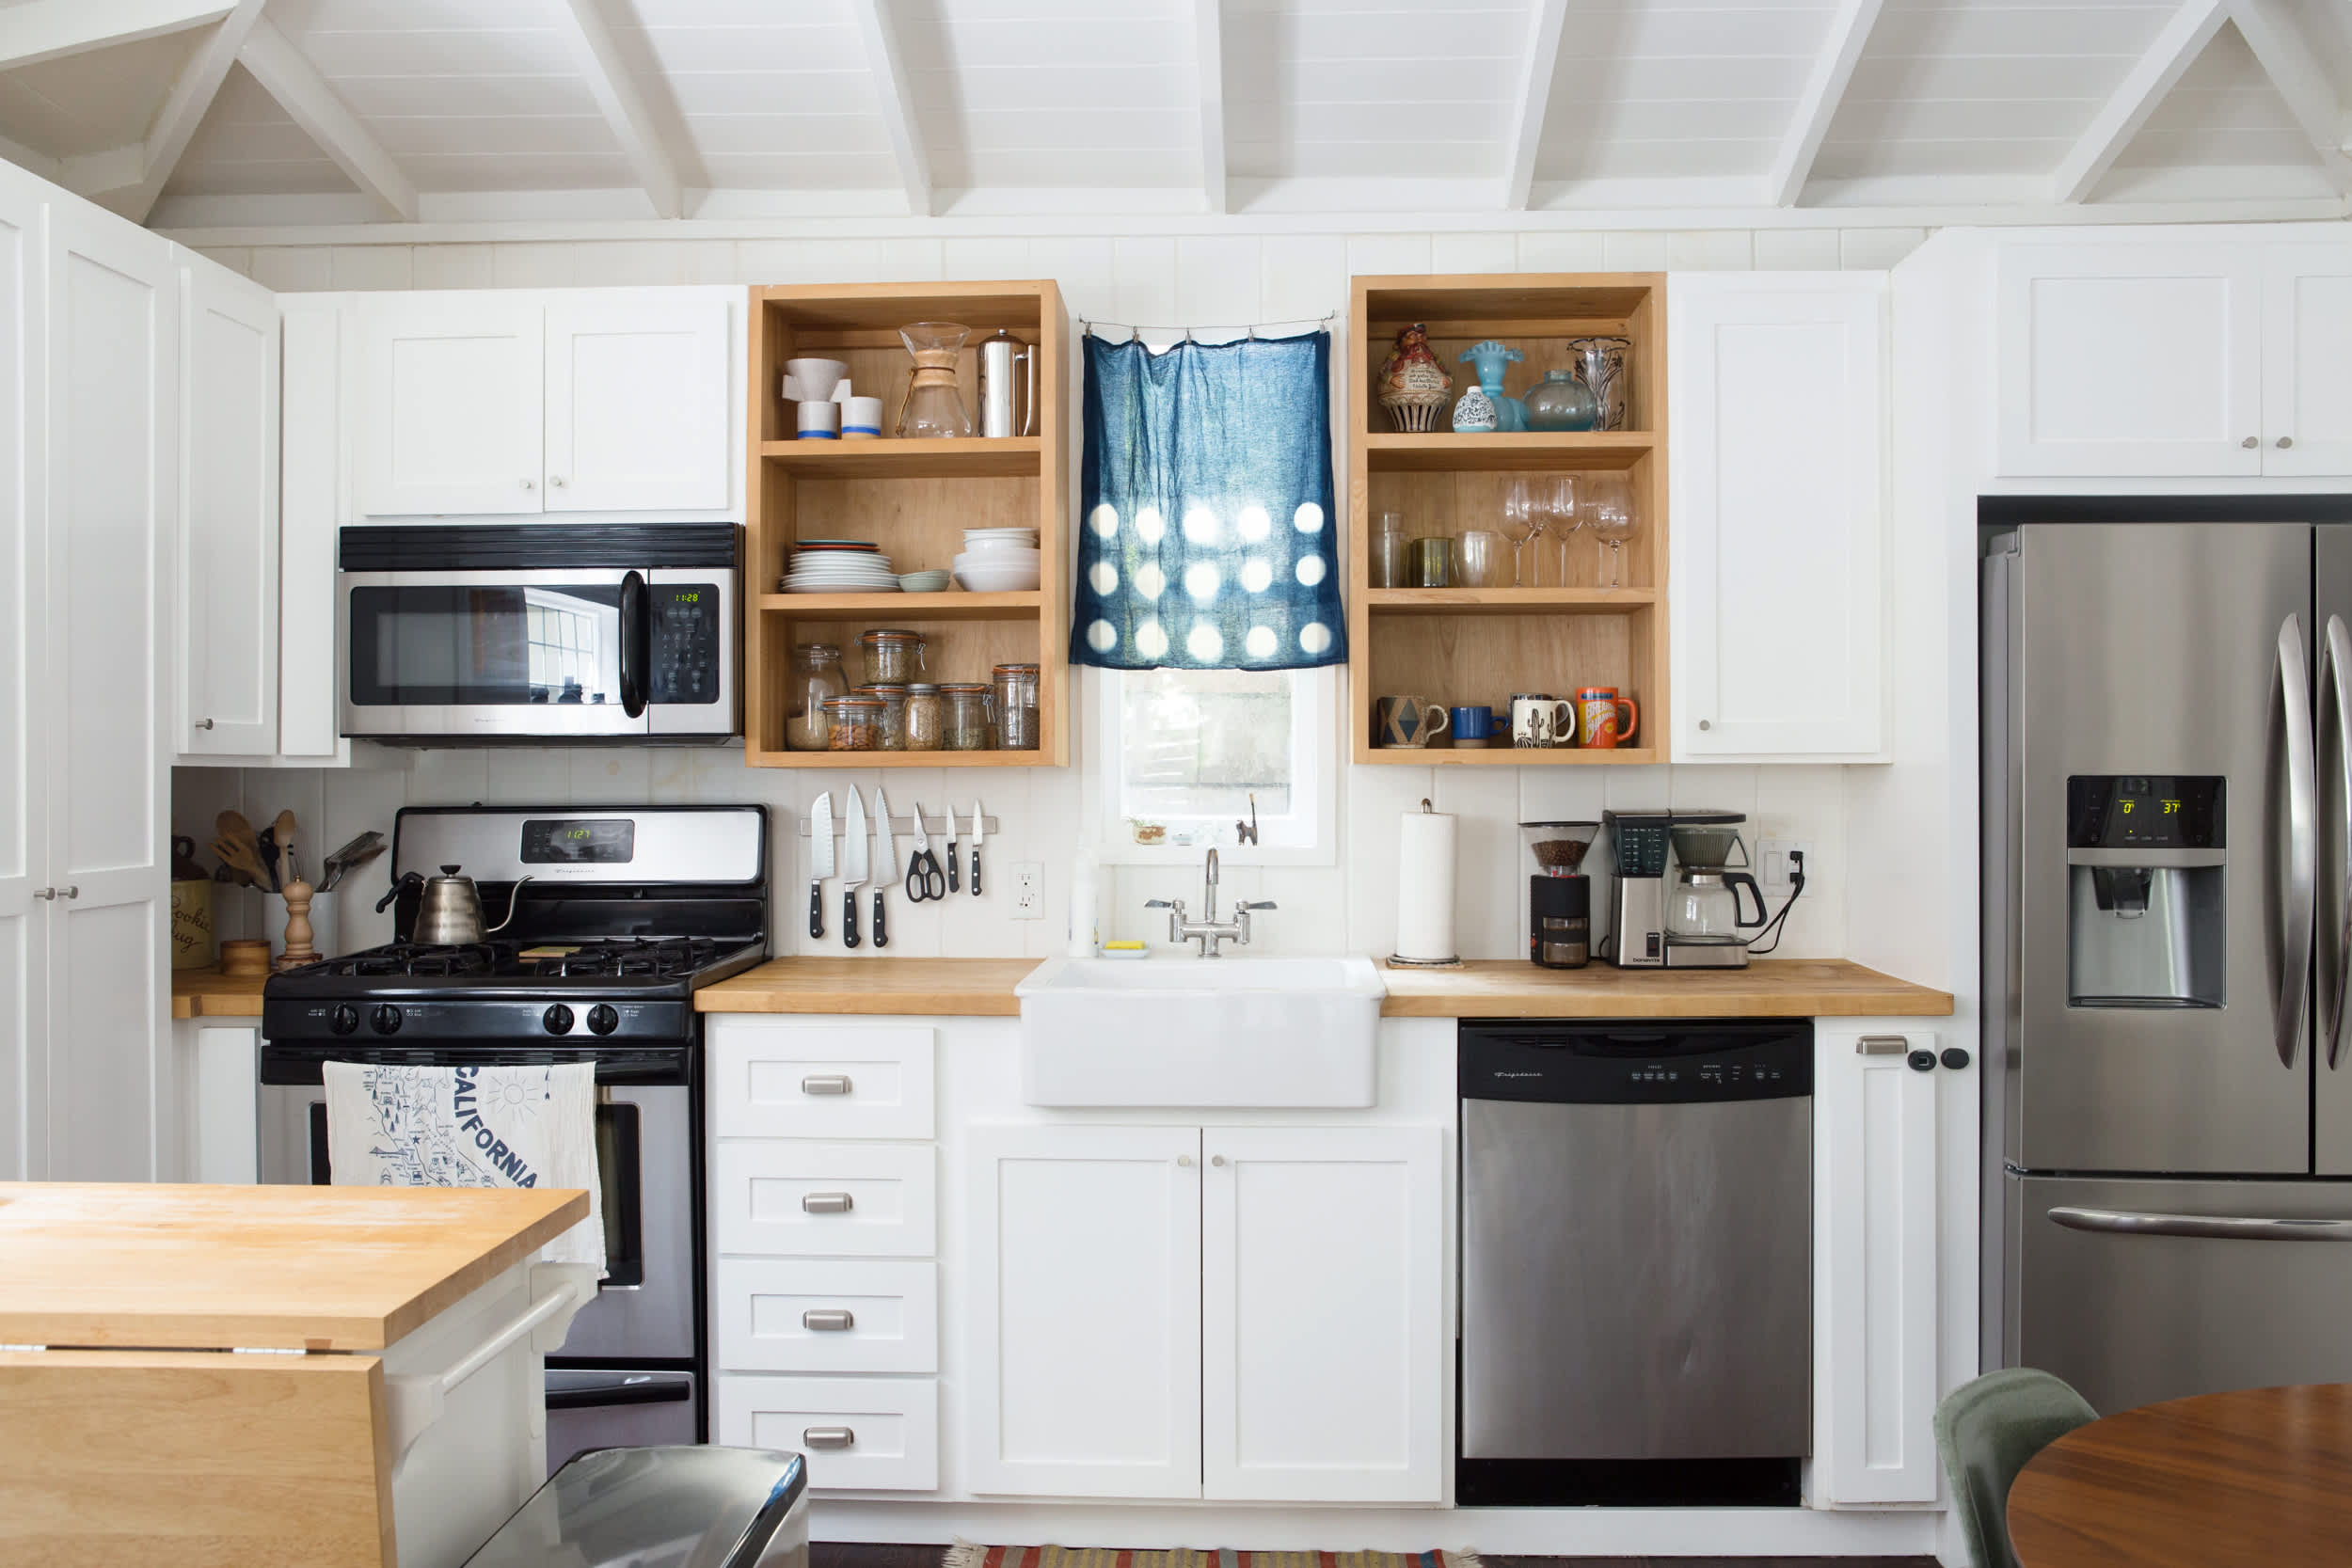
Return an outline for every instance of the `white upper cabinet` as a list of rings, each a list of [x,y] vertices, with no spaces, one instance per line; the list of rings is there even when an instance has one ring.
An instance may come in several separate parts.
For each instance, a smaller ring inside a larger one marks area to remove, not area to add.
[[[1676,695],[1672,753],[1676,760],[1868,759],[1883,753],[1884,641],[1882,573],[1887,418],[1886,277],[1875,273],[1674,274],[1669,282],[1672,676]]]
[[[19,570],[0,571],[0,1101],[12,1109],[0,1116],[0,1180],[30,1180],[45,1174],[45,1123],[34,1110],[45,1104],[46,936],[51,910],[46,898],[46,771],[39,763],[48,740],[46,576],[40,500],[46,455],[42,435],[41,206],[32,177],[0,166],[0,561],[23,563]]]
[[[546,329],[546,507],[547,511],[715,510],[726,507],[730,491],[728,388],[730,310],[725,301],[695,293],[683,298],[650,297],[622,301],[597,296],[549,303]]]
[[[545,307],[532,295],[506,299],[427,295],[371,302],[360,309],[357,419],[359,440],[358,511],[366,515],[536,514],[542,510]]]
[[[271,293],[211,264],[190,264],[181,269],[183,405],[186,426],[182,445],[177,685],[173,705],[179,752],[195,755],[255,755],[275,752],[278,741],[280,323]]]
[[[2285,476],[2352,474],[2352,245],[2281,245],[2269,247],[2264,294],[2264,472]]]

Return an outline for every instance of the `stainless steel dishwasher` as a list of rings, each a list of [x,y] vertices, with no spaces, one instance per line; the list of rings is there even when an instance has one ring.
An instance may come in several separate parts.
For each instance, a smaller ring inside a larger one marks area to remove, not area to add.
[[[1704,1021],[1651,1026],[1470,1021],[1459,1032],[1463,1177],[1461,1377],[1457,1501],[1466,1505],[1625,1504],[1799,1504],[1802,1459],[1810,1451],[1811,1022]]]

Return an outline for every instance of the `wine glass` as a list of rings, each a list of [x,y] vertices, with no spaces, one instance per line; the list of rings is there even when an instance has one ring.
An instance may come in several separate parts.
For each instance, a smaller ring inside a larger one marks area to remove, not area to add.
[[[1559,586],[1567,587],[1569,535],[1582,527],[1583,520],[1578,509],[1578,477],[1571,472],[1551,476],[1546,487],[1549,516],[1558,530]]]
[[[1501,530],[1511,541],[1514,552],[1514,586],[1527,586],[1523,564],[1523,547],[1542,530],[1542,519],[1533,487],[1525,477],[1514,477],[1505,488]]]
[[[1585,475],[1578,495],[1578,512],[1583,527],[1610,550],[1610,579],[1606,586],[1613,589],[1624,586],[1621,579],[1621,545],[1636,529],[1629,476],[1619,472],[1597,472]]]

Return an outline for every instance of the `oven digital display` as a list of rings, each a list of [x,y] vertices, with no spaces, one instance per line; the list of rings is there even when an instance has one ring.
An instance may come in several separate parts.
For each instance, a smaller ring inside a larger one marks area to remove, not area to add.
[[[524,819],[519,858],[527,864],[625,864],[633,861],[635,826],[634,819]]]

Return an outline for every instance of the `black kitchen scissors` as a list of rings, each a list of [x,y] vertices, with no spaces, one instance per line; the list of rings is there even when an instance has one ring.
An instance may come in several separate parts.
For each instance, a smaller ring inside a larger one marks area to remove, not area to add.
[[[908,901],[916,903],[942,899],[947,891],[945,874],[930,846],[930,833],[918,802],[915,813],[920,842],[909,863],[904,885]]]

